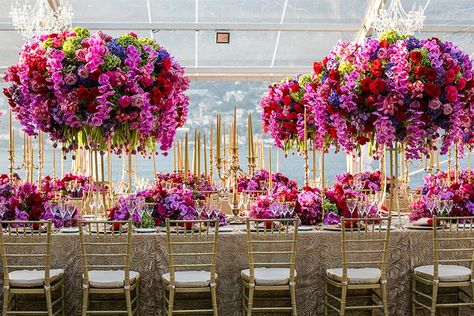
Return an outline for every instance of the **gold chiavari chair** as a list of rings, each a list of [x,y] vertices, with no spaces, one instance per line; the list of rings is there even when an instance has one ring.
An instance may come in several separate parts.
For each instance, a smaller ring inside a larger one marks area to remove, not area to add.
[[[111,315],[126,314],[130,316],[139,314],[139,283],[140,273],[131,270],[132,240],[132,223],[129,221],[83,221],[79,223],[83,269],[83,296],[82,315],[85,316],[91,314],[107,314]],[[126,309],[118,310],[90,310],[91,304],[110,304],[112,299],[116,299],[114,307],[117,306],[117,302],[125,302]],[[103,299],[107,296],[107,300]]]
[[[298,219],[246,219],[247,238],[249,261],[249,268],[241,271],[243,303],[243,313],[250,316],[253,312],[257,313],[268,312],[289,312],[293,315],[297,315],[296,302],[296,272],[295,268],[296,246],[298,227]],[[291,306],[281,306],[281,304],[271,304],[276,306],[264,307],[266,306],[255,306],[254,302],[264,300],[281,301],[290,300]],[[273,291],[289,291],[290,297],[278,297],[274,299],[262,296],[256,294],[260,293]]]
[[[427,310],[435,316],[437,308],[457,308],[459,313],[459,309],[464,306],[474,307],[474,217],[439,217],[433,216],[433,265],[427,265],[415,267],[412,282],[412,315],[416,315],[416,309],[419,308]],[[456,302],[445,301],[439,303],[444,295],[448,299],[450,295],[456,297]],[[431,288],[431,292],[425,293],[422,288],[418,286],[423,284]],[[445,293],[440,291],[447,288],[455,289],[455,292]],[[464,289],[469,287],[470,293]]]
[[[51,244],[52,238],[51,233],[52,227],[50,221],[27,221],[23,222],[13,221],[0,221],[4,233],[0,232],[0,244],[3,268],[3,316],[23,314],[32,315],[64,315],[64,286],[63,279],[64,269],[51,269]],[[17,300],[17,295],[26,296],[32,296],[45,295],[46,307],[43,311],[20,310],[22,301]]]
[[[391,223],[391,217],[377,218],[341,219],[341,226],[346,229],[341,229],[342,241],[342,268],[326,269],[324,301],[324,314],[328,315],[330,310],[336,312],[340,315],[345,315],[346,311],[363,310],[382,310],[384,315],[388,315],[387,288],[386,263],[387,252]],[[348,305],[349,298],[357,298],[359,302],[364,299],[370,299],[370,303],[366,305]],[[371,291],[370,295],[360,295],[362,290]],[[341,295],[331,293],[330,289],[336,289]]]
[[[163,295],[164,310],[166,315],[181,314],[209,314],[218,315],[217,304],[216,284],[217,280],[216,265],[216,254],[219,220],[172,220],[166,219],[167,240],[169,263],[169,272],[162,275]],[[207,308],[199,309],[195,307],[184,309],[176,309],[175,305],[179,302],[184,303],[191,301],[196,302],[203,300],[199,299],[186,300],[186,296],[193,295],[196,293],[210,293],[212,308]],[[210,230],[213,225],[214,230]]]

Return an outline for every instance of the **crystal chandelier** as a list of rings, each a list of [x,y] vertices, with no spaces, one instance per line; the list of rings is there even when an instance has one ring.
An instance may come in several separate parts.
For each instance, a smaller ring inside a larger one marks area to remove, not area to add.
[[[392,0],[388,9],[382,9],[377,12],[373,12],[368,15],[368,25],[374,29],[379,33],[389,30],[394,30],[400,34],[408,34],[413,35],[416,31],[420,31],[423,27],[424,22],[426,17],[424,13],[428,5],[431,0],[428,1],[424,8],[420,7],[416,10],[414,5],[412,10],[408,12],[405,11],[400,0]]]
[[[22,34],[25,39],[29,39],[36,35],[60,32],[70,28],[73,18],[72,7],[69,0],[38,0],[32,5],[30,0],[16,0],[12,5],[10,13],[14,27]]]

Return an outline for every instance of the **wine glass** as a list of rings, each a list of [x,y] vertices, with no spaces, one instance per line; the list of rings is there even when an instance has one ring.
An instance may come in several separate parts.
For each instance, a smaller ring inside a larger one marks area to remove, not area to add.
[[[445,210],[445,201],[440,199],[438,199],[434,201],[435,207],[436,205],[437,214],[438,216],[442,216]]]
[[[453,208],[453,200],[444,200],[444,208],[448,216],[449,216]]]
[[[427,205],[429,212],[430,210],[431,215],[435,215],[436,205],[436,198],[434,197],[432,198],[427,200]]]
[[[347,199],[346,202],[348,208],[351,215],[352,218],[353,216],[354,211],[357,209],[358,204],[358,200],[354,198],[349,198],[351,199]]]
[[[202,201],[200,200],[196,200],[195,203],[195,208],[198,220],[199,219],[201,219],[203,211],[204,211],[204,206]]]
[[[69,227],[72,227],[73,223],[73,217],[76,211],[76,209],[74,205],[66,205],[66,211],[69,218]]]
[[[3,204],[1,204],[0,207],[0,220],[2,220],[4,215],[8,210],[6,206]]]

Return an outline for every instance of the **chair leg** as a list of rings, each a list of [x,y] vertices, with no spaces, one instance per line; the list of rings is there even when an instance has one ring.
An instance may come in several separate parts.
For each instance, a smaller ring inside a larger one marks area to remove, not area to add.
[[[169,286],[171,287],[169,289],[168,306],[168,315],[173,315],[174,303],[174,297],[175,293],[174,292],[174,287]]]
[[[3,316],[7,316],[7,314],[9,306],[9,301],[10,297],[9,293],[9,289],[4,288],[3,293],[3,309],[2,314]]]
[[[290,292],[291,300],[292,312],[292,316],[296,316],[297,314],[296,294],[296,285],[295,283],[291,284],[290,282]]]
[[[64,316],[65,316],[65,293],[64,282],[61,286],[61,290],[60,288],[61,294],[60,292],[61,297],[61,301],[62,311],[61,315]]]
[[[139,290],[139,286],[137,285],[135,289],[136,303],[135,302],[136,306],[136,316],[139,316],[140,314],[140,299]]]
[[[247,302],[245,298],[246,292],[246,287],[244,282],[242,281],[242,311],[241,315],[243,316],[247,315],[246,314],[245,308],[247,307]]]
[[[432,297],[431,312],[431,316],[435,316],[436,314],[437,294],[438,296],[438,283],[435,282],[433,285]]]
[[[217,296],[216,289],[216,285],[214,284],[215,285],[211,285],[211,298],[213,311],[213,315],[216,316],[218,315],[217,302]]]
[[[83,291],[83,295],[82,312],[82,316],[87,316],[88,307],[89,301],[89,290],[88,288],[84,288]]]
[[[247,316],[251,316],[252,315],[253,303],[254,298],[255,286],[250,285],[249,288],[248,300],[247,305]]]
[[[415,302],[416,296],[415,292],[416,290],[416,281],[414,277],[413,277],[411,286],[412,284],[411,289],[412,293],[411,294],[411,312],[412,316],[416,316],[416,306]]]
[[[342,287],[341,296],[340,313],[341,316],[345,315],[346,300],[347,294],[347,285],[343,285]]]
[[[386,280],[384,280],[381,285],[381,289],[383,308],[383,312],[385,316],[387,316],[389,315],[388,310],[387,290],[387,287]]]
[[[125,289],[124,293],[125,295],[127,311],[128,316],[133,316],[132,309],[131,296],[131,292],[129,287],[128,289]]]
[[[328,287],[328,283],[325,281],[324,298],[324,316],[328,316],[328,296],[327,294],[329,289]]]
[[[46,300],[47,310],[48,316],[52,316],[53,315],[52,308],[52,303],[51,290],[49,286],[47,287],[45,287],[45,292]]]

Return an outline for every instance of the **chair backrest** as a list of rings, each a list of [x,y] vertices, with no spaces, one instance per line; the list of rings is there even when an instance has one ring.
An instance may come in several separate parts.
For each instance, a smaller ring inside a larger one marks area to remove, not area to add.
[[[347,270],[350,268],[361,268],[365,267],[378,268],[381,270],[381,279],[386,281],[386,263],[391,224],[391,217],[385,217],[383,218],[341,218],[342,250],[342,265],[343,273],[342,282],[347,282],[348,277]]]
[[[101,221],[83,221],[79,222],[79,227],[81,246],[82,261],[84,272],[84,284],[88,284],[89,280],[89,271],[94,270],[123,270],[125,273],[125,286],[129,286],[130,280],[129,276],[131,263],[132,245],[132,231],[133,227],[131,221],[110,221],[105,220]]]
[[[209,271],[211,283],[215,283],[217,242],[219,226],[219,220],[171,220],[167,219],[166,223],[168,254],[169,264],[170,282],[173,286],[175,283],[175,273],[179,271]]]
[[[254,283],[254,269],[259,267],[274,268],[290,268],[290,282],[294,282],[295,272],[296,246],[298,231],[298,219],[293,218],[291,219],[247,219],[246,224],[248,249],[250,278],[250,283]]]
[[[433,216],[433,253],[434,275],[434,279],[438,279],[439,265],[445,264],[450,265],[462,265],[471,269],[472,273],[471,279],[474,279],[474,216],[464,217],[439,217]]]
[[[10,282],[9,277],[9,273],[16,270],[41,270],[45,271],[45,287],[51,284],[50,272],[51,258],[51,234],[52,226],[50,221],[0,221],[1,228],[3,228],[3,233],[0,232],[0,244],[4,277],[4,286],[9,286]]]

